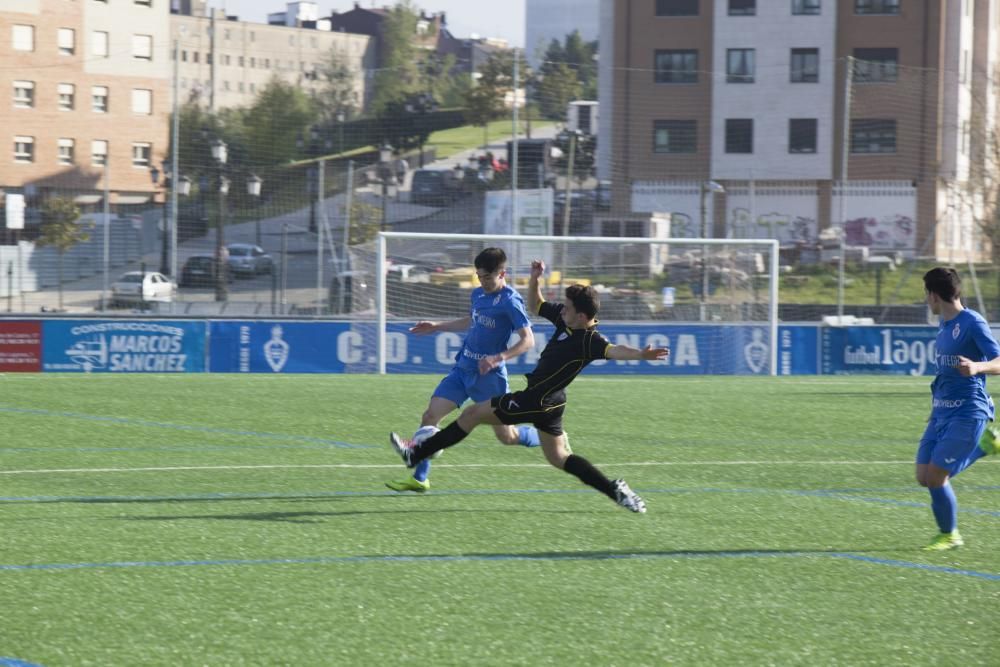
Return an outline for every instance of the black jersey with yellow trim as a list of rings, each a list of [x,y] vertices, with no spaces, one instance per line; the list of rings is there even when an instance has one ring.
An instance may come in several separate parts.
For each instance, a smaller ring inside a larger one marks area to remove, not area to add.
[[[538,315],[552,322],[557,329],[547,343],[534,370],[527,374],[527,391],[541,391],[546,394],[565,388],[592,361],[606,358],[607,351],[612,345],[594,326],[586,329],[571,329],[566,325],[561,316],[564,308],[564,304],[542,301],[538,307]]]

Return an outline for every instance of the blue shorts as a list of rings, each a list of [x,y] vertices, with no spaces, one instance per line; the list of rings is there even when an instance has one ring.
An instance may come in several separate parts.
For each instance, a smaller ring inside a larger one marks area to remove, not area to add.
[[[920,441],[916,457],[916,464],[925,464],[932,463],[936,466],[949,471],[949,475],[953,477],[968,467],[984,454],[978,444],[987,424],[987,419],[931,419]]]
[[[459,407],[468,399],[478,403],[509,392],[508,378],[506,368],[502,366],[484,375],[480,374],[477,369],[463,369],[455,366],[442,380],[434,391],[433,396],[447,399]]]

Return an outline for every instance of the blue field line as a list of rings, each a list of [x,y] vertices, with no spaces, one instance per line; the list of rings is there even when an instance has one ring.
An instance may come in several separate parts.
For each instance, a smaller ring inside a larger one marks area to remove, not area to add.
[[[171,429],[196,432],[280,440],[298,441],[314,443],[342,448],[365,449],[377,448],[377,445],[362,445],[311,436],[301,436],[211,427],[197,426],[114,417],[68,412],[63,412],[38,409],[20,408],[0,405],[0,413],[7,413],[57,417],[66,417],[91,421],[137,426]]]
[[[0,572],[99,569],[225,566],[322,565],[386,563],[420,563],[589,561],[742,558],[794,558],[811,557],[843,559],[881,565],[1000,581],[1000,574],[867,556],[860,554],[841,552],[775,551],[678,551],[619,553],[614,552],[586,553],[492,554],[423,555],[329,556],[262,559],[222,559],[200,560],[89,562],[71,563],[0,564]]]
[[[42,667],[34,663],[31,663],[14,658],[4,657],[0,657],[0,667]]]
[[[832,498],[878,504],[891,505],[903,507],[928,508],[928,502],[910,501],[873,497],[835,491],[782,491],[786,493],[791,493],[797,495],[816,497]],[[984,510],[972,508],[963,508],[960,503],[959,508],[960,513],[996,517],[1000,517],[1000,511]]]

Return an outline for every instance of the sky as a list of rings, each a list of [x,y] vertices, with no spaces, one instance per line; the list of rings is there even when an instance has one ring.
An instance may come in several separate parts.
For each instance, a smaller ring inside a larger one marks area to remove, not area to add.
[[[469,37],[474,34],[480,37],[496,37],[508,40],[511,46],[523,47],[525,38],[525,0],[415,0],[413,4],[428,13],[445,12],[449,30],[457,37]],[[286,0],[209,0],[212,6],[225,8],[228,14],[237,14],[242,21],[266,23],[267,14],[285,10]],[[315,0],[319,7],[321,17],[328,16],[334,11],[342,12],[353,8],[354,0]],[[382,6],[394,4],[394,0],[359,0],[362,7]]]

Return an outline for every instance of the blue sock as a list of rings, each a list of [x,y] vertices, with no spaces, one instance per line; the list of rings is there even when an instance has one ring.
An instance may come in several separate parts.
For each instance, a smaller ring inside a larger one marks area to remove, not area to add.
[[[425,459],[418,464],[415,469],[413,474],[413,478],[421,482],[426,481],[428,476],[431,465],[430,459]]]
[[[937,523],[941,533],[949,533],[953,531],[957,528],[957,499],[950,483],[946,483],[941,487],[928,489],[932,499],[931,506]]]
[[[537,429],[532,426],[522,425],[518,427],[519,443],[526,447],[537,447],[541,444]]]

